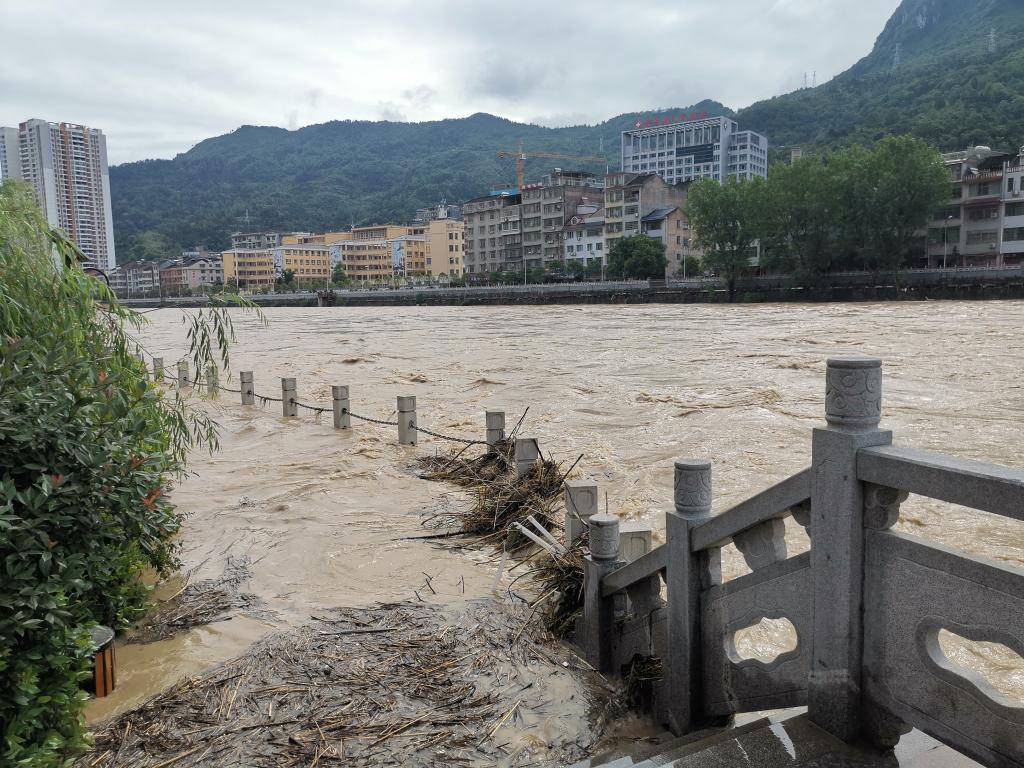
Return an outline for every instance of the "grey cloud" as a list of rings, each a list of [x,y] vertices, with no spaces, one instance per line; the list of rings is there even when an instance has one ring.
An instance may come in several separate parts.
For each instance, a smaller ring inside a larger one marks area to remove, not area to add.
[[[378,113],[379,119],[394,122],[405,122],[407,118],[406,114],[393,102],[381,102],[378,106]]]
[[[550,125],[600,121],[623,112],[716,99],[737,108],[801,85],[803,71],[840,72],[867,52],[899,0],[860,0],[854,12],[848,0],[732,0],[648,0],[641,4],[610,4],[579,0],[519,0],[512,15],[475,0],[438,0],[417,4],[402,0],[308,0],[301,15],[272,0],[179,0],[172,9],[164,4],[92,0],[88,13],[68,14],[61,0],[35,0],[28,4],[0,3],[0,27],[5,33],[5,66],[0,72],[0,124],[7,125],[33,117],[81,122],[105,129],[112,162],[173,155],[203,139],[248,124],[298,126],[335,119],[430,120],[482,111]],[[39,29],[46,29],[47,56],[38,56]]]

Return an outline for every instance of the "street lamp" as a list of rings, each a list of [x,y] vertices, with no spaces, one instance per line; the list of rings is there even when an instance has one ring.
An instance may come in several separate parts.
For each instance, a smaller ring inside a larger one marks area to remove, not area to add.
[[[948,234],[948,223],[954,218],[952,215],[948,215],[944,221],[944,245],[943,266],[943,270],[947,269]]]

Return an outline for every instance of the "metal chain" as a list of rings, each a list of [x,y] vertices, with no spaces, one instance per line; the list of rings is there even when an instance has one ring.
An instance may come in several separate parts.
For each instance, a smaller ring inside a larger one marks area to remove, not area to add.
[[[441,434],[419,426],[410,421],[410,427],[415,430],[437,438],[467,445],[484,445],[487,441],[476,440],[472,440]]]
[[[398,426],[398,421],[388,421],[375,419],[359,415],[348,410],[348,415],[359,420],[385,426]]]
[[[439,433],[416,424],[410,420],[409,427],[414,430],[439,439],[462,444],[469,446],[487,444],[485,440],[473,440]],[[349,411],[342,412],[358,420],[383,426],[398,426],[400,422],[372,418]],[[328,408],[306,404],[291,398],[290,403],[307,410],[320,414],[332,412],[334,408]],[[283,402],[283,399],[266,396],[253,392],[253,397],[263,402]],[[241,393],[242,389],[234,389],[215,384],[218,389],[236,394]],[[203,386],[204,382],[200,380],[190,380],[186,378],[185,382],[193,386]],[[164,375],[165,381],[177,382],[177,378],[168,373],[165,368]]]
[[[306,404],[291,398],[290,403],[302,408],[322,414],[333,410],[333,408],[325,408]]]

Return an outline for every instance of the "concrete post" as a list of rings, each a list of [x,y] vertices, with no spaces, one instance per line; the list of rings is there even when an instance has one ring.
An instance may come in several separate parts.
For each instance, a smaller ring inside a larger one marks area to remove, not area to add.
[[[622,522],[619,527],[619,549],[620,557],[628,564],[649,553],[652,547],[653,533],[649,525],[639,522]]]
[[[177,385],[178,389],[182,389],[188,385],[189,366],[187,361],[182,360],[177,363]]]
[[[296,378],[281,378],[282,396],[282,413],[284,417],[293,417],[297,416],[298,408],[296,404],[297,397]]]
[[[505,415],[504,411],[493,411],[489,410],[485,412],[486,428],[486,442],[490,450],[499,442],[505,438]]]
[[[254,384],[253,371],[242,371],[240,374],[241,405],[255,405]]]
[[[399,445],[416,445],[418,433],[416,426],[416,396],[397,396],[398,424],[398,437]]]
[[[826,427],[813,429],[812,456],[813,471],[810,528],[814,618],[808,704],[810,720],[847,742],[861,735],[861,675],[863,640],[862,614],[864,563],[863,499],[862,484],[857,480],[856,457],[859,448],[891,444],[891,432],[880,430],[882,373],[880,359],[855,357],[828,360],[826,379]]]
[[[349,394],[349,387],[345,385],[334,385],[332,389],[333,425],[335,429],[349,429],[351,425]]]
[[[157,357],[153,357],[153,375],[156,382],[162,383],[164,379],[164,363],[163,358]]]
[[[212,363],[208,365],[206,383],[207,391],[207,395],[212,398],[217,396],[219,392],[218,383],[218,370],[215,364]]]
[[[526,437],[516,439],[514,457],[516,478],[519,479],[529,473],[536,463],[540,456],[539,445],[536,438],[530,437]]]
[[[614,632],[616,605],[625,603],[625,594],[607,598],[601,595],[601,584],[603,577],[625,564],[619,558],[619,520],[616,516],[599,514],[590,517],[590,554],[584,558],[584,607],[581,628],[585,642],[585,652],[588,663],[600,672],[618,672],[614,667]]]
[[[587,528],[590,518],[598,513],[599,496],[597,483],[589,480],[566,480],[564,486],[565,526],[566,546],[570,548],[574,546]]]
[[[666,571],[667,599],[667,647],[673,650],[665,658],[664,683],[669,725],[674,732],[682,734],[691,730],[702,717],[702,691],[700,609],[700,591],[710,582],[710,573],[720,571],[720,556],[720,550],[696,554],[691,552],[690,532],[696,526],[711,517],[712,495],[712,469],[710,460],[680,460],[675,463],[674,492],[674,511],[666,514],[666,545],[670,548]]]

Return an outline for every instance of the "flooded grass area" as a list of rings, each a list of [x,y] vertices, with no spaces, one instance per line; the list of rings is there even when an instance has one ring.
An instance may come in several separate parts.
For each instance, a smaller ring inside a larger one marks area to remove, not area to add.
[[[400,765],[406,766],[568,764],[586,753],[598,738],[602,716],[612,706],[612,689],[539,628],[530,610],[518,603],[484,597],[444,611],[424,602],[337,609],[297,630],[275,634],[257,643],[248,652],[202,675],[185,679],[140,707],[111,720],[97,731],[95,748],[77,764],[97,768],[127,765],[149,768],[176,763],[213,766]]]

